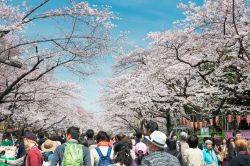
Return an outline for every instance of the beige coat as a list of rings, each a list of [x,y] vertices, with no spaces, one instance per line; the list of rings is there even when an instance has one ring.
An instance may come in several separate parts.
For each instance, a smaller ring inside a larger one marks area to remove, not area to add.
[[[189,148],[185,150],[183,156],[184,166],[204,166],[202,152],[199,148]]]

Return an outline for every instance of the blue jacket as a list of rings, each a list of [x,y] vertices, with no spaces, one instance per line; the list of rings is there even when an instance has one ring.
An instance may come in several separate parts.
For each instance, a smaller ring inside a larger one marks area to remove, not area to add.
[[[214,150],[213,149],[209,151],[205,146],[202,151],[203,155],[203,158],[205,165],[208,165],[213,163],[215,165],[213,166],[218,166],[218,161],[217,156]]]

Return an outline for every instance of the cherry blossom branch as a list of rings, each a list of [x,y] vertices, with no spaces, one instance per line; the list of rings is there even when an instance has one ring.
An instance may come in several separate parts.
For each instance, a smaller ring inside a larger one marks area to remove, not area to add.
[[[10,93],[15,86],[24,78],[37,69],[37,67],[43,60],[44,59],[39,59],[38,57],[36,64],[28,71],[24,73],[20,76],[13,82],[2,92],[0,94],[0,105],[2,101],[5,96]]]

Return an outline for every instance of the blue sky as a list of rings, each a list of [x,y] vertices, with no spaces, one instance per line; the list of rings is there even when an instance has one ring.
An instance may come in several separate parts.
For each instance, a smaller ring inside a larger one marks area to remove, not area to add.
[[[128,32],[128,43],[142,47],[146,47],[149,41],[145,39],[148,32],[161,31],[173,28],[172,22],[185,17],[182,14],[183,10],[177,9],[177,5],[181,0],[89,0],[88,3],[99,6],[106,5],[111,6],[111,10],[121,19],[114,22],[117,26],[112,32],[114,36],[118,36],[122,32]],[[99,70],[96,74],[85,79],[84,81],[63,70],[59,70],[57,74],[57,78],[61,80],[73,81],[81,85],[82,89],[82,93],[85,98],[81,103],[82,107],[89,111],[96,112],[102,111],[100,105],[97,101],[100,94],[101,87],[100,82],[111,77],[112,73],[111,66],[114,64],[113,55],[100,59],[98,62],[99,66]],[[53,30],[49,30],[49,22],[39,22],[39,25],[35,24],[32,28],[28,29],[31,31],[38,31],[39,29],[48,33],[53,33]],[[52,0],[44,7],[49,8],[54,8],[60,6],[64,6],[68,4],[66,0]],[[37,1],[28,0],[28,4],[31,3],[32,5],[37,4],[43,0],[35,0]],[[192,0],[202,5],[203,0]],[[182,2],[187,3],[189,0],[182,0]],[[17,0],[18,4],[21,2]]]
[[[111,6],[113,11],[121,20],[114,22],[117,26],[114,30],[114,35],[119,35],[119,31],[128,31],[128,43],[134,43],[134,44],[142,47],[146,47],[149,41],[145,40],[147,33],[156,31],[160,31],[173,28],[172,22],[185,17],[182,14],[183,10],[177,9],[177,4],[181,1],[177,0],[90,0],[89,3],[99,5],[97,6],[106,5]],[[101,87],[99,83],[106,79],[110,78],[112,73],[111,67],[114,61],[111,57],[107,57],[100,61],[100,69],[98,73],[90,77],[85,80],[85,82],[81,82],[84,88],[84,92],[85,99],[82,103],[82,106],[88,110],[97,112],[102,111],[100,105],[97,101],[100,94],[99,93]],[[197,4],[201,4],[204,0],[196,0]],[[182,2],[187,3],[187,0],[182,0]]]

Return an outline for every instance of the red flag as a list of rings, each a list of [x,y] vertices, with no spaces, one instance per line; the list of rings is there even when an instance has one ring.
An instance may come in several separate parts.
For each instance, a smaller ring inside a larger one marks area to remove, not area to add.
[[[232,123],[233,119],[233,116],[232,115],[228,115],[228,122],[231,123]]]
[[[238,124],[241,123],[242,117],[241,115],[236,115],[236,120]]]
[[[213,126],[213,119],[209,119],[210,125]]]
[[[247,114],[246,116],[246,120],[247,124],[250,124],[250,114]]]

